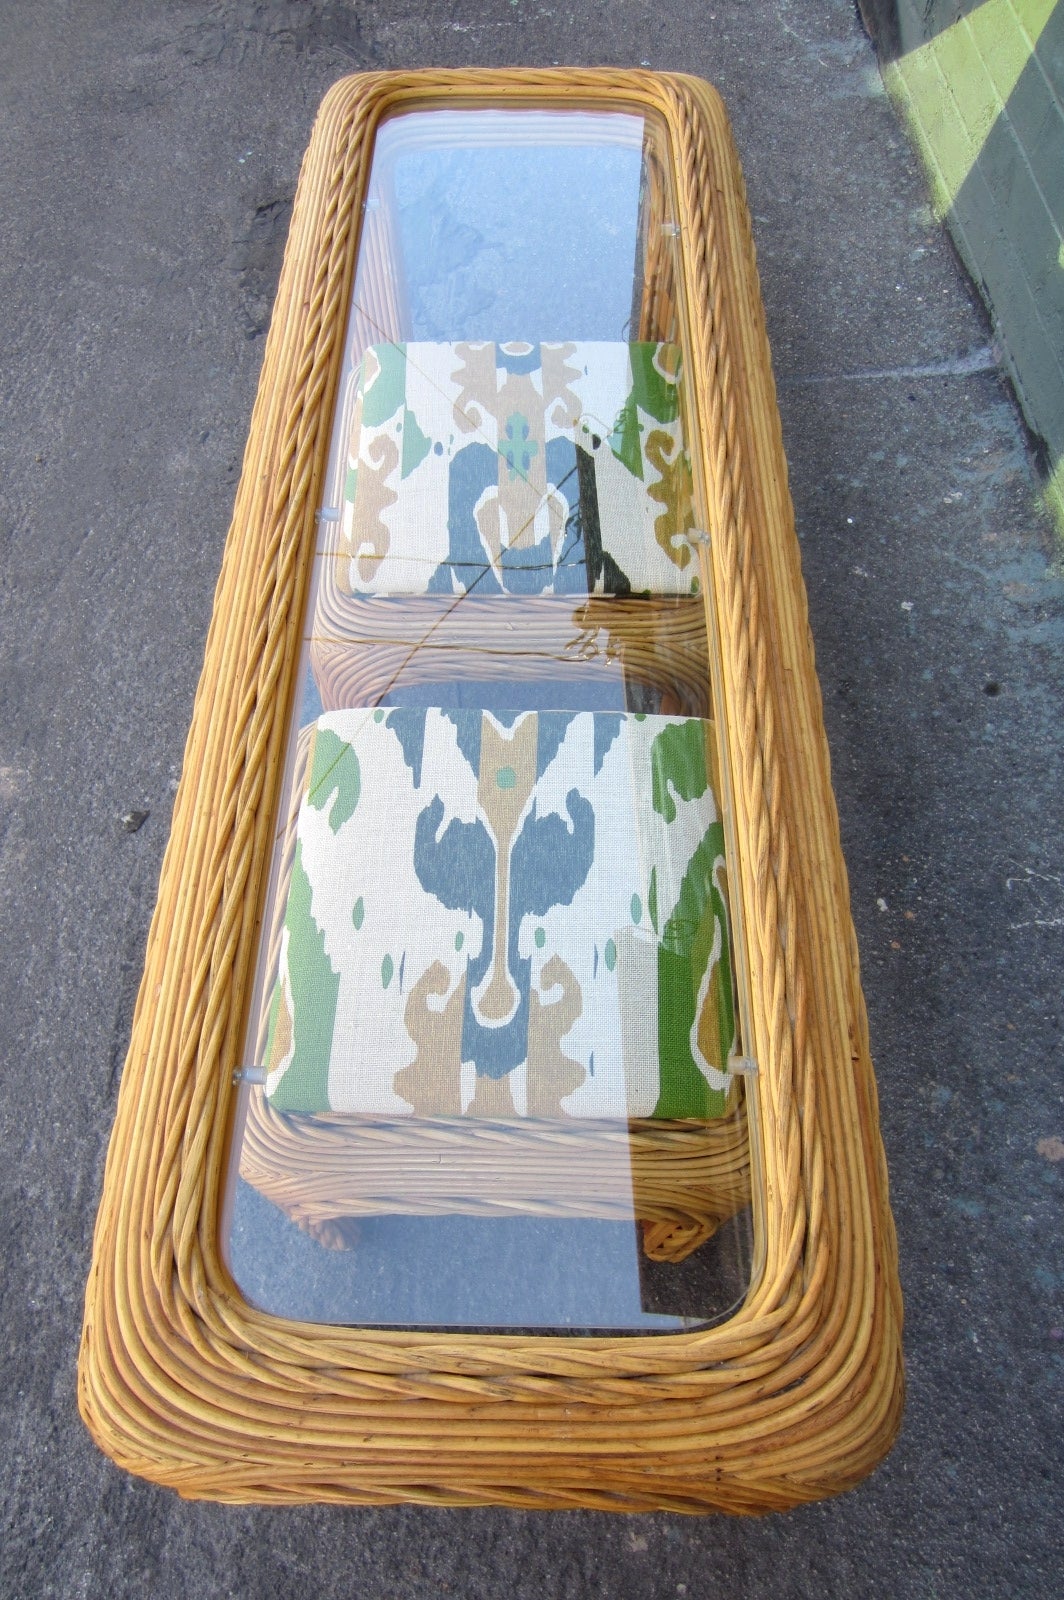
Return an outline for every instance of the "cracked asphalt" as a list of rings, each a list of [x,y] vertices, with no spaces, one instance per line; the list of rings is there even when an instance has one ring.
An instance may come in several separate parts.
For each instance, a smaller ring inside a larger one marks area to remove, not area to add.
[[[997,372],[985,316],[931,213],[917,164],[882,92],[872,51],[847,0],[596,0],[566,8],[517,0],[230,0],[7,2],[0,59],[0,366],[4,376],[0,522],[0,1587],[3,1597],[144,1596],[572,1597],[579,1599],[1042,1596],[1060,1593],[1063,1321],[1060,1239],[1064,1154],[1061,1017],[1064,995],[1064,575],[1013,401]],[[301,155],[319,98],[340,74],[367,67],[555,63],[639,65],[698,72],[721,88],[733,120],[753,214],[869,1009],[907,1312],[908,1407],[900,1443],[868,1482],[844,1498],[762,1521],[474,1511],[225,1508],[193,1504],[125,1476],[96,1451],[75,1412],[75,1365],[95,1208],[163,848]]]

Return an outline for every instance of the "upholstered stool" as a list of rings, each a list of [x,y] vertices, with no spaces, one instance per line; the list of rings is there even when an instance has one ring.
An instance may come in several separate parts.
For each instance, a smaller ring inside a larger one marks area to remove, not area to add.
[[[596,1216],[621,1214],[615,1183],[597,1191],[588,1177],[598,1126],[579,1142],[581,1159],[553,1160],[557,1192],[550,1192],[552,1140],[568,1123],[638,1125],[637,1197],[652,1197],[644,1223],[687,1219],[686,1232],[671,1239],[675,1260],[687,1254],[748,1197],[746,1174],[737,1182],[734,1128],[704,1134],[700,1126],[734,1109],[734,1015],[722,824],[712,779],[715,743],[711,725],[697,720],[600,713],[492,713],[405,709],[330,713],[311,729],[291,857],[264,1050],[266,1107],[257,1097],[252,1116],[271,1130],[242,1161],[244,1176],[302,1220],[386,1210],[417,1211],[423,1197],[404,1160],[404,1192],[377,1193],[358,1156],[361,1131],[379,1154],[387,1132],[397,1155],[427,1145],[435,1126],[452,1154],[448,1180],[454,1209],[487,1212],[499,1176],[462,1167],[462,1126],[474,1163],[486,1144],[476,1122],[490,1118],[496,1156],[515,1117],[528,1122],[514,1133],[502,1207]],[[326,1113],[329,1154],[346,1128],[346,1160],[332,1196],[313,1158],[314,1116]],[[430,1167],[427,1206],[439,1210],[449,1185]],[[307,1167],[313,1210],[300,1195],[296,1172]],[[283,1113],[297,1116],[285,1155]]]

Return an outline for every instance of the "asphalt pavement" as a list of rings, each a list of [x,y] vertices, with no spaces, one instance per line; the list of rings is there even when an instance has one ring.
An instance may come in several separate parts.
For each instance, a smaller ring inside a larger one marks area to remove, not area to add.
[[[602,0],[566,7],[519,0],[282,0],[5,2],[0,20],[0,440],[0,1593],[5,1597],[309,1597],[611,1600],[1047,1596],[1061,1591],[1064,1325],[1059,1237],[1064,1158],[1061,1021],[1064,1004],[1064,570],[982,308],[931,213],[917,163],[883,93],[872,50],[847,0]],[[191,1503],[119,1472],[98,1452],[77,1417],[74,1373],[95,1210],[153,900],[299,165],[320,96],[343,73],[368,68],[561,62],[691,70],[717,84],[729,106],[749,188],[868,1002],[907,1311],[908,1412],[897,1448],[864,1486],[837,1500],[761,1521],[475,1511],[225,1508]]]

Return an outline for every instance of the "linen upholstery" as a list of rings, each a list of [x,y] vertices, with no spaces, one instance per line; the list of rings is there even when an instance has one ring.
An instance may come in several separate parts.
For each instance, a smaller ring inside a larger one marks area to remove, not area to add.
[[[558,342],[510,343],[393,343],[371,346],[364,355],[350,430],[339,522],[333,525],[334,584],[341,596],[421,594],[697,594],[698,563],[690,541],[693,524],[691,470],[681,428],[678,346],[658,343]]]
[[[734,1027],[722,825],[713,785],[713,725],[700,719],[617,713],[499,712],[402,707],[328,712],[315,726],[299,813],[267,1042],[267,1092],[276,1110],[382,1115],[615,1118],[708,1118],[727,1110]]]

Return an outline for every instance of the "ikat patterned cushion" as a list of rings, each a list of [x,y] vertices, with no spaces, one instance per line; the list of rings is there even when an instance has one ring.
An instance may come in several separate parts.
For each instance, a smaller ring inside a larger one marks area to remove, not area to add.
[[[529,343],[383,344],[366,350],[354,410],[336,546],[336,587],[346,595],[453,594],[691,594],[699,591],[698,563],[690,540],[694,522],[690,464],[681,429],[678,347],[664,343]]]
[[[699,719],[615,713],[514,712],[403,707],[329,712],[316,723],[300,809],[269,1025],[266,1092],[276,1110],[394,1115],[573,1118],[708,1118],[727,1110],[734,1023],[722,823],[712,784],[714,727]]]

